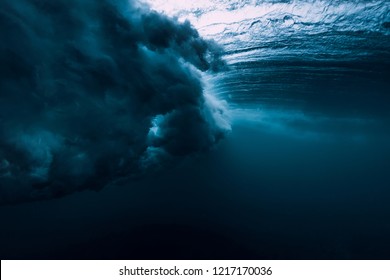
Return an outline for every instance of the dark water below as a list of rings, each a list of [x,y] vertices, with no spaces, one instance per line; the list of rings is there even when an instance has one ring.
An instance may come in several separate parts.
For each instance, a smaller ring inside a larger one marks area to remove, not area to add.
[[[291,135],[272,132],[256,123],[240,122],[235,125],[232,133],[215,151],[200,158],[190,160],[170,171],[125,187],[108,188],[98,193],[85,192],[60,199],[13,206],[2,206],[0,213],[3,226],[0,233],[1,257],[11,258],[130,259],[176,259],[180,258],[235,259],[388,259],[390,248],[388,237],[390,233],[389,185],[390,151],[388,137],[369,137],[363,141],[356,141],[344,136],[334,136],[330,138],[301,138]]]

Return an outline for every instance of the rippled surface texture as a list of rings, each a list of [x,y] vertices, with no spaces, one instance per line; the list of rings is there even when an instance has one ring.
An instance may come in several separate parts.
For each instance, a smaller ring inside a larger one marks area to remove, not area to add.
[[[289,117],[307,123],[307,117],[300,114],[315,115],[317,120],[328,119],[331,116],[347,121],[387,116],[389,111],[389,98],[387,93],[390,75],[390,3],[386,1],[202,1],[191,4],[175,3],[179,1],[151,1],[153,8],[177,17],[182,20],[189,19],[202,35],[215,40],[225,47],[225,59],[229,62],[231,69],[212,83],[216,85],[216,92],[223,95],[231,102],[233,109],[236,105],[241,109],[249,107],[264,108],[264,106],[286,106],[296,112]],[[252,118],[254,113],[258,120],[262,116],[253,112],[250,113]],[[286,114],[286,107],[283,107],[282,119]]]

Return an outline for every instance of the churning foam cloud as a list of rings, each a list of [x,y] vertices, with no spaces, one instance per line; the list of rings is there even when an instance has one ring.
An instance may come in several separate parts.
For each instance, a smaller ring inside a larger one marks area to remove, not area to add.
[[[0,204],[61,196],[76,191],[86,189],[99,189],[121,178],[138,177],[183,157],[210,149],[230,128],[226,115],[226,104],[205,93],[202,75],[222,70],[225,64],[220,58],[220,49],[214,42],[203,40],[189,22],[182,23],[153,11],[137,2],[124,0],[81,1],[75,0],[3,0],[0,5],[0,20],[2,28],[0,50]]]

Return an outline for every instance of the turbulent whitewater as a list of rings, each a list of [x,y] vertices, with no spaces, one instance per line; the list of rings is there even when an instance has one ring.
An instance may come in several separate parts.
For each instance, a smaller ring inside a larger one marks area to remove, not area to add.
[[[206,91],[202,76],[213,73],[226,66],[220,58],[220,48],[202,37],[189,23],[182,23],[151,10],[135,1],[124,0],[84,1],[73,0],[43,1],[27,0],[13,1],[5,0],[0,3],[0,21],[4,31],[0,36],[0,204],[63,196],[83,189],[100,189],[119,180],[128,182],[135,178],[152,173],[185,157],[209,150],[229,131],[229,122],[225,116],[225,105]]]

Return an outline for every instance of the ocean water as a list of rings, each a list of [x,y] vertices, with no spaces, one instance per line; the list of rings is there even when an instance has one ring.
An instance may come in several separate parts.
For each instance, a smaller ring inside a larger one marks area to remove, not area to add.
[[[389,243],[385,240],[390,231],[390,207],[388,203],[390,196],[390,121],[390,34],[389,29],[390,3],[385,1],[244,1],[239,3],[226,1],[226,7],[218,9],[223,15],[214,22],[199,29],[225,46],[225,57],[232,68],[213,80],[217,91],[228,100],[232,110],[233,130],[230,141],[235,154],[234,162],[241,178],[235,185],[239,194],[246,198],[243,204],[251,210],[244,210],[247,226],[253,218],[253,249],[263,257],[291,258],[388,258]]]
[[[390,130],[390,2],[384,0],[324,1],[269,0],[265,1],[223,1],[217,0],[197,1],[149,0],[152,8],[184,21],[189,20],[204,38],[211,39],[223,47],[223,58],[227,63],[226,70],[205,77],[206,92],[227,102],[232,130],[211,152],[186,160],[168,171],[141,179],[127,187],[108,187],[99,192],[84,192],[59,199],[1,207],[0,218],[4,226],[0,232],[1,253],[8,258],[95,258],[154,259],[159,258],[254,259],[388,259],[390,255]]]

